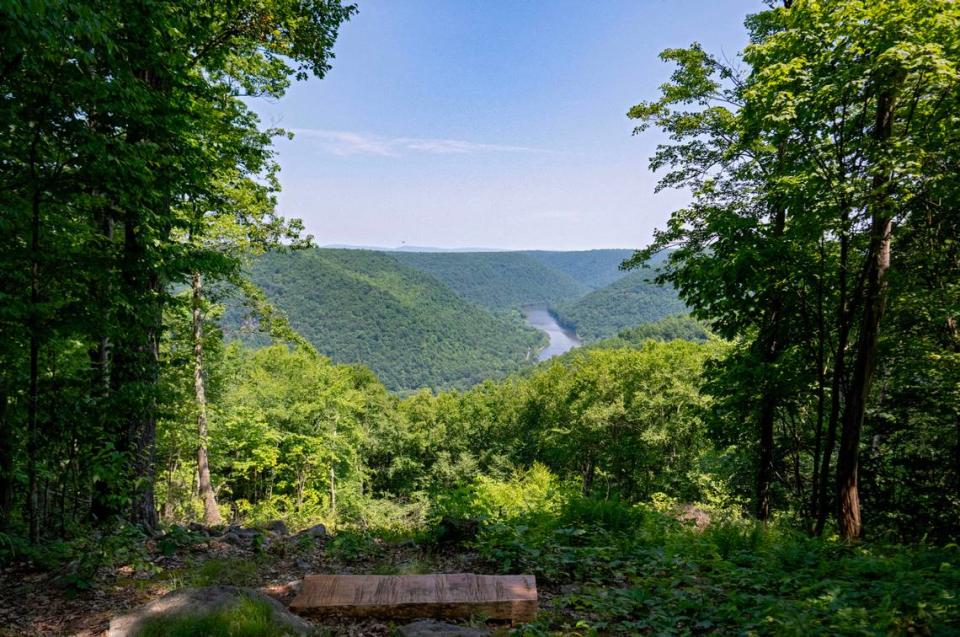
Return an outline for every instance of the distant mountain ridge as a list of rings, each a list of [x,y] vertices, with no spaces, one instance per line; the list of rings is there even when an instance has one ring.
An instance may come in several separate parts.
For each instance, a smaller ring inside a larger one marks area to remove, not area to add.
[[[422,387],[449,388],[468,387],[487,378],[504,376],[524,365],[545,342],[545,335],[524,325],[518,313],[513,316],[495,315],[465,300],[432,277],[398,261],[394,256],[383,252],[354,250],[312,249],[300,251],[268,254],[254,260],[248,275],[287,316],[292,326],[322,353],[339,363],[361,363],[371,368],[392,390],[410,390]],[[234,306],[226,313],[224,322],[227,333],[239,333],[243,322],[240,310]]]
[[[526,254],[539,261],[546,266],[561,272],[575,279],[591,289],[597,289],[611,284],[626,274],[619,269],[620,264],[633,255],[633,251],[625,249],[597,249],[585,251],[570,252],[556,251],[525,251]]]
[[[624,329],[685,311],[673,290],[648,283],[649,271],[625,273],[619,270],[620,263],[633,254],[630,250],[473,252],[423,252],[314,248],[308,250],[268,254],[254,259],[248,274],[274,304],[287,315],[292,326],[332,360],[341,363],[363,363],[377,373],[391,390],[404,391],[425,387],[439,389],[467,387],[488,378],[501,377],[533,363],[537,351],[546,343],[546,335],[525,325],[519,310],[526,305],[543,305],[587,342],[612,336]],[[247,323],[237,303],[227,308],[222,323],[227,333],[256,341],[258,337],[242,327]]]
[[[501,311],[532,304],[550,304],[582,297],[592,289],[565,273],[544,265],[541,261],[524,252],[442,253],[428,253],[404,252],[391,254],[399,261],[434,277],[448,286],[463,298],[494,311]]]

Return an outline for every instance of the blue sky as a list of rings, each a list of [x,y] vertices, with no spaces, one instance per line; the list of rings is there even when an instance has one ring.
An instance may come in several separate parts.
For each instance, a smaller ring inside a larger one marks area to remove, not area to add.
[[[279,205],[284,215],[302,218],[319,244],[564,249],[642,246],[672,210],[685,202],[683,193],[653,194],[656,178],[647,168],[648,158],[661,138],[654,131],[634,138],[625,111],[638,101],[653,98],[671,70],[656,57],[663,48],[685,46],[694,41],[733,58],[747,42],[742,19],[765,6],[758,0],[484,0],[359,0],[359,13],[342,28],[332,72],[325,79],[296,83],[280,102],[255,104],[265,124],[281,126],[296,133],[294,141],[277,141],[283,189]]]

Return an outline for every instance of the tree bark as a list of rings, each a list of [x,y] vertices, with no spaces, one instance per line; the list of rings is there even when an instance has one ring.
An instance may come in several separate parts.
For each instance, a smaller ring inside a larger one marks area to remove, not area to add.
[[[147,531],[152,531],[157,525],[157,515],[154,494],[156,426],[156,391],[159,380],[159,361],[158,340],[162,325],[162,307],[159,299],[164,291],[159,276],[146,262],[146,249],[142,242],[138,228],[139,216],[134,212],[127,212],[124,221],[124,244],[122,268],[123,294],[128,301],[119,318],[125,330],[121,335],[115,348],[111,379],[126,400],[121,407],[125,431],[120,432],[121,440],[120,452],[129,453],[128,482],[117,486],[128,500],[130,521]]]
[[[829,504],[830,486],[830,468],[835,446],[840,416],[846,369],[846,350],[848,345],[850,329],[850,313],[848,305],[848,279],[849,239],[846,228],[847,216],[845,212],[842,220],[844,225],[840,239],[840,264],[838,284],[838,301],[837,318],[838,339],[834,356],[831,383],[831,403],[826,436],[824,440],[822,456],[820,460],[819,485],[814,485],[818,494],[817,503],[816,520],[813,531],[816,536],[822,535],[830,509]]]
[[[331,514],[335,515],[337,506],[336,501],[336,478],[334,465],[332,463],[329,470],[329,486],[330,508]]]
[[[12,428],[8,419],[8,398],[5,391],[0,390],[0,530],[7,530],[10,524],[13,506],[14,484],[13,465],[14,441]]]
[[[29,324],[29,370],[28,393],[27,451],[28,461],[28,505],[29,541],[34,544],[39,541],[39,511],[37,473],[39,442],[38,420],[39,364],[40,327],[39,320],[39,284],[40,268],[39,261],[40,239],[40,193],[39,186],[35,184],[32,202],[31,245],[31,286]]]
[[[817,413],[815,433],[809,507],[808,512],[811,531],[815,528],[818,511],[818,493],[820,462],[826,404],[826,325],[824,309],[824,273],[825,257],[822,238],[820,245],[820,275],[818,279],[817,296],[817,349],[816,353],[817,375]]]
[[[888,171],[880,170],[873,178],[873,202],[871,218],[871,238],[867,254],[868,264],[866,282],[866,294],[849,394],[845,405],[839,452],[837,473],[838,525],[841,537],[848,539],[860,538],[862,526],[858,486],[859,445],[865,412],[871,386],[876,370],[879,328],[885,309],[888,285],[893,217],[890,207],[889,190],[892,181]],[[887,89],[878,96],[874,137],[883,148],[891,135],[895,103],[892,91]]]
[[[192,280],[192,319],[194,354],[194,384],[197,412],[197,427],[198,437],[197,458],[199,493],[204,503],[204,524],[210,526],[223,523],[217,504],[211,481],[207,455],[207,403],[205,393],[203,358],[203,332],[201,307],[202,303],[202,281],[200,272],[194,272]]]
[[[774,428],[778,402],[779,392],[773,379],[775,373],[774,366],[783,350],[782,334],[783,328],[783,304],[782,293],[775,289],[771,295],[765,333],[761,334],[761,356],[763,375],[762,394],[758,420],[759,438],[756,507],[756,514],[758,519],[765,522],[769,519],[771,508],[771,485],[774,473]],[[785,232],[786,206],[781,202],[776,202],[774,211],[772,233],[773,239],[779,241]],[[786,146],[785,141],[778,144],[778,175],[782,170],[785,162]]]

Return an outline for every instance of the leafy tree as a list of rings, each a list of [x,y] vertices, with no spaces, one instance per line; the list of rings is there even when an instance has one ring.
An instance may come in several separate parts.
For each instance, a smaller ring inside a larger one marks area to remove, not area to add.
[[[96,440],[101,451],[95,464],[75,474],[74,490],[91,490],[92,514],[100,519],[120,513],[148,529],[156,522],[153,496],[156,420],[162,402],[160,345],[164,312],[175,286],[199,271],[221,272],[230,262],[215,262],[209,249],[196,250],[198,233],[211,229],[196,223],[197,210],[226,212],[222,204],[238,192],[253,193],[269,158],[270,132],[261,132],[243,97],[281,97],[290,79],[326,73],[338,27],[354,10],[334,0],[299,2],[284,0],[238,4],[150,2],[134,5],[49,1],[3,7],[4,46],[2,63],[3,173],[5,210],[11,212],[4,233],[4,290],[17,309],[4,313],[4,361],[17,371],[4,386],[4,430],[26,447],[26,516],[34,541],[40,533],[45,469],[58,481],[56,449],[44,456],[45,433],[55,431],[67,438]],[[89,369],[68,379],[72,382],[86,376],[89,413],[72,413],[70,426],[53,426],[63,415],[44,411],[57,390],[49,382],[66,368],[53,362],[64,352],[74,352],[89,350]],[[12,447],[0,453],[7,469],[20,452]],[[3,470],[3,493],[9,493],[12,470]]]
[[[829,507],[828,478],[837,437],[835,505],[841,535],[860,536],[859,459],[863,426],[874,389],[885,309],[898,300],[891,288],[891,253],[899,237],[922,231],[935,216],[956,214],[948,203],[944,214],[941,193],[953,191],[953,174],[941,171],[957,157],[950,105],[957,94],[958,17],[954,3],[903,1],[875,4],[860,2],[796,2],[748,18],[752,43],[743,54],[749,70],[742,75],[697,47],[666,51],[663,57],[680,65],[659,101],[634,106],[630,116],[669,131],[678,143],[662,146],[652,161],[653,168],[672,167],[661,186],[687,186],[695,193],[691,207],[676,212],[650,248],[629,262],[636,266],[656,251],[676,245],[661,280],[673,282],[696,316],[708,320],[725,337],[746,336],[756,367],[742,357],[739,369],[757,368],[760,376],[728,376],[759,408],[758,513],[764,518],[769,507],[769,484],[775,466],[773,428],[812,411],[814,443],[811,464],[818,493],[811,500],[816,531],[821,531]],[[815,385],[816,408],[802,409],[810,386]],[[794,361],[805,364],[800,375]]]

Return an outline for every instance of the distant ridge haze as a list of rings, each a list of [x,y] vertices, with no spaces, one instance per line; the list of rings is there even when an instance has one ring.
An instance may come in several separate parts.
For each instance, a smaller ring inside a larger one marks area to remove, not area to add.
[[[600,247],[596,248],[570,249],[535,248],[501,248],[479,247],[445,247],[408,245],[404,244],[395,247],[348,244],[327,244],[319,247],[328,249],[370,250],[384,252],[409,252],[442,253],[446,252],[457,253],[484,252],[543,252],[547,253],[564,252],[576,253],[606,251],[624,251],[632,254],[637,248]]]

